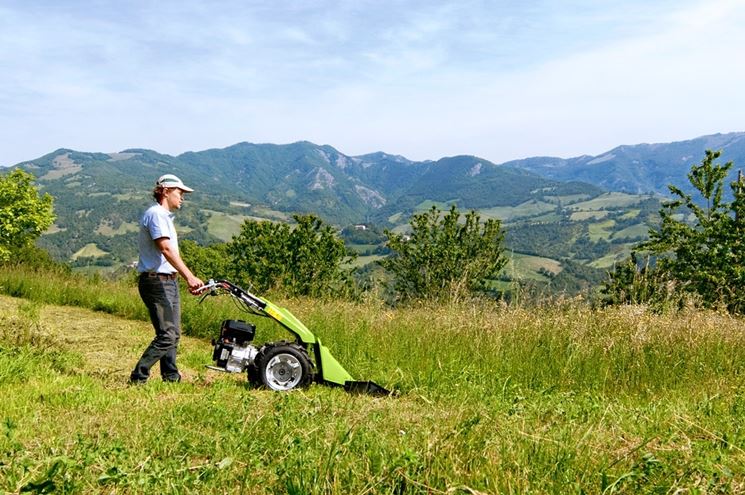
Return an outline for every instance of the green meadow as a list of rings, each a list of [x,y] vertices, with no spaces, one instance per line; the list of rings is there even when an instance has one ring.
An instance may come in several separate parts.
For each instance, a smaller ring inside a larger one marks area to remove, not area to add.
[[[397,392],[394,397],[370,397],[316,384],[304,390],[281,394],[251,387],[243,376],[209,371],[211,343],[221,319],[242,317],[227,299],[211,298],[202,303],[184,293],[184,332],[179,357],[184,383],[163,384],[157,376],[144,386],[127,386],[128,372],[153,335],[133,282],[0,268],[0,437],[0,493],[290,493],[294,494],[669,493],[745,493],[745,326],[741,318],[688,309],[674,314],[654,314],[639,305],[597,310],[575,300],[520,307],[480,299],[456,305],[424,304],[393,309],[375,300],[347,302],[300,299],[279,300],[314,331],[355,378],[373,380]],[[257,320],[257,341],[289,337],[264,319]]]

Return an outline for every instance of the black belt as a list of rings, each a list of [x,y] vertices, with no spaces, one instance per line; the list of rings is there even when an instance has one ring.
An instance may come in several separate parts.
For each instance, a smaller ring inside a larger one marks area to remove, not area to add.
[[[141,278],[158,278],[162,280],[176,280],[178,275],[176,272],[168,274],[168,273],[145,272],[141,272],[140,275]]]

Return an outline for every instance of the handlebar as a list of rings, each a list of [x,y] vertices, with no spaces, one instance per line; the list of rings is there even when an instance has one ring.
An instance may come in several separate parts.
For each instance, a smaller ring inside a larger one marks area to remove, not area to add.
[[[233,297],[243,305],[247,311],[256,314],[262,313],[267,303],[263,300],[229,281],[225,280],[217,280],[209,279],[208,282],[194,292],[195,295],[201,295],[200,304],[209,295],[215,296],[221,293],[228,294]]]
[[[214,293],[216,289],[221,288],[225,288],[225,286],[219,282],[217,282],[213,279],[209,279],[207,283],[195,290],[195,293],[198,294],[209,291],[212,295],[216,295]]]

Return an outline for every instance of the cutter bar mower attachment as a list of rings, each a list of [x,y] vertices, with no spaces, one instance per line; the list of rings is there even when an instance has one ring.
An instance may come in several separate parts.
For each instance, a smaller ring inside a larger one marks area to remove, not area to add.
[[[317,339],[314,348],[316,352],[316,361],[319,365],[318,381],[327,384],[339,386],[343,386],[346,391],[351,393],[384,396],[392,395],[390,391],[379,385],[371,381],[355,381],[352,377],[331,354],[327,347],[321,344],[320,340]]]
[[[344,388],[347,392],[357,394],[364,394],[376,396],[388,396],[393,395],[392,392],[377,384],[371,381],[348,381],[344,384]]]

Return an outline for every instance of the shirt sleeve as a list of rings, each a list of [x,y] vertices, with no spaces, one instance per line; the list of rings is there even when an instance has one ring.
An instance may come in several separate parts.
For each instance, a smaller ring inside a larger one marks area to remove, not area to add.
[[[163,213],[155,209],[148,212],[143,219],[143,225],[148,230],[150,237],[154,240],[161,238],[170,238],[170,234],[167,219]]]

